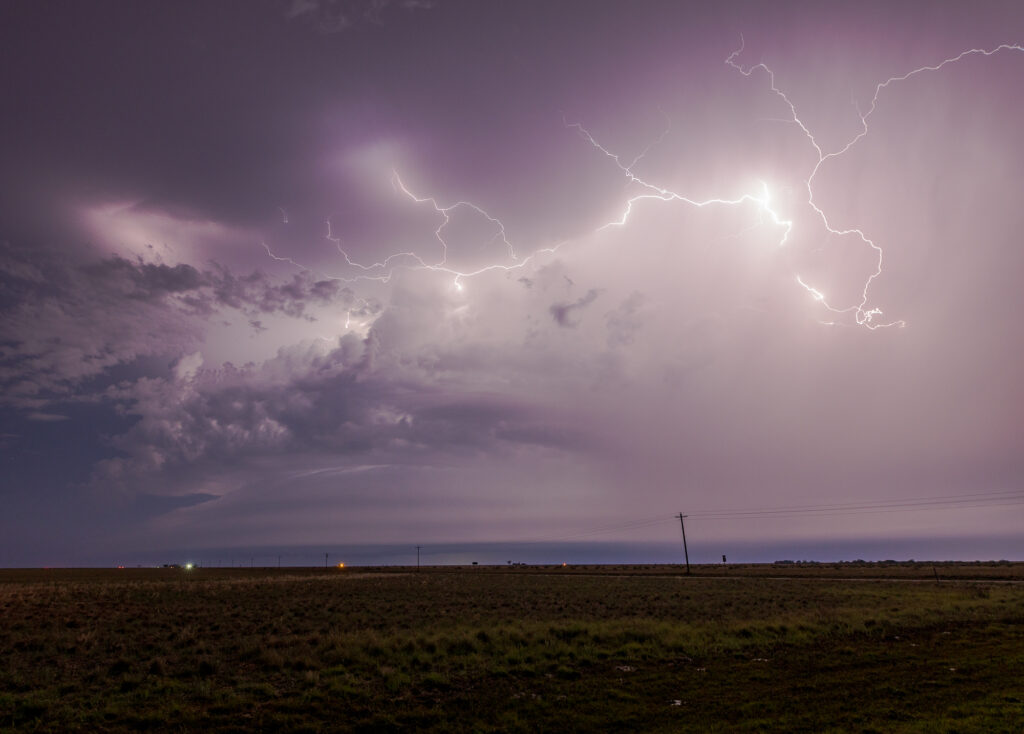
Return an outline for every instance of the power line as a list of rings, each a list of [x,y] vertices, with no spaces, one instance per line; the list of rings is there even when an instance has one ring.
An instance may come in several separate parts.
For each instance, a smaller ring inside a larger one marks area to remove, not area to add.
[[[825,510],[793,511],[782,513],[764,513],[756,514],[739,512],[734,514],[706,515],[693,514],[694,519],[707,520],[731,520],[754,519],[770,517],[824,517],[847,516],[904,512],[915,512],[959,509],[982,509],[1000,507],[1024,505],[1024,497],[1020,501],[977,504],[937,506],[920,505],[905,507],[877,507],[849,508],[845,510]]]
[[[701,520],[720,520],[797,515],[812,516],[847,515],[924,510],[969,509],[1024,505],[1024,493],[1020,490],[992,490],[984,492],[965,493],[957,495],[938,495],[888,500],[863,500],[855,502],[783,506],[774,508],[706,510],[689,512],[687,516]],[[657,515],[620,523],[603,525],[561,536],[546,539],[523,541],[515,545],[564,541],[621,530],[645,527],[677,519],[679,515]]]
[[[978,501],[988,499],[1011,499],[1024,498],[1024,491],[1017,489],[1008,490],[993,490],[971,493],[961,493],[953,495],[937,495],[918,497],[897,498],[882,500],[861,499],[849,502],[786,506],[759,508],[710,510],[697,511],[704,515],[719,514],[737,512],[750,513],[794,511],[807,511],[817,509],[830,509],[855,508],[863,505],[882,506],[914,502],[959,502]]]
[[[1018,504],[1024,500],[1024,494],[1018,491],[1014,493],[996,493],[986,496],[965,497],[960,499],[942,498],[923,498],[903,500],[871,501],[755,509],[730,509],[695,511],[691,513],[694,517],[705,519],[719,519],[827,513],[828,514],[855,514],[865,511],[873,512],[902,511],[920,509],[957,509],[999,506]]]
[[[798,517],[824,517],[897,512],[989,508],[1024,505],[1024,493],[1020,490],[991,490],[982,492],[964,493],[956,495],[937,495],[888,500],[865,500],[842,503],[795,505],[749,509],[727,509],[692,511],[685,516],[696,520],[737,520],[793,516]],[[510,547],[518,547],[571,541],[624,530],[630,530],[662,524],[678,519],[678,515],[661,514],[622,522],[600,525],[566,534],[518,541],[495,542],[488,545]]]

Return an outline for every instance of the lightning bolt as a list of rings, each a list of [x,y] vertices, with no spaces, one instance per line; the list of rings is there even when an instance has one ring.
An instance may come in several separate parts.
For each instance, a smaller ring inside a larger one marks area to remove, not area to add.
[[[869,119],[877,108],[880,93],[892,85],[926,72],[936,72],[949,65],[973,55],[991,56],[1002,51],[1024,51],[1024,47],[1017,44],[1002,44],[990,49],[969,49],[936,64],[918,67],[904,74],[891,77],[877,84],[867,112],[862,113],[858,110],[860,129],[858,133],[835,151],[826,154],[811,131],[801,119],[794,104],[786,94],[776,86],[774,72],[762,62],[745,68],[736,61],[745,49],[745,41],[742,35],[740,47],[726,58],[725,63],[748,78],[758,69],[767,75],[771,91],[785,103],[789,109],[792,121],[800,128],[817,154],[818,159],[806,180],[807,202],[820,219],[826,230],[836,236],[854,236],[874,251],[876,258],[875,267],[865,280],[858,303],[841,308],[830,305],[823,293],[809,285],[798,274],[795,280],[829,311],[838,314],[853,314],[856,324],[872,329],[905,325],[904,321],[879,322],[874,319],[883,313],[878,307],[868,308],[869,291],[873,283],[882,273],[884,250],[860,228],[838,229],[831,224],[827,215],[815,201],[814,192],[814,180],[825,163],[829,160],[844,155],[869,133]]]
[[[594,231],[598,232],[613,227],[621,227],[626,224],[636,203],[652,199],[667,202],[677,201],[699,208],[715,205],[740,205],[746,203],[755,203],[762,213],[767,213],[772,219],[774,223],[783,227],[784,232],[779,242],[780,246],[785,244],[793,225],[791,221],[784,220],[769,205],[770,198],[767,184],[763,182],[761,195],[749,194],[733,199],[714,198],[703,200],[695,200],[642,179],[634,173],[633,168],[646,154],[653,144],[637,157],[628,165],[623,165],[619,156],[611,152],[596,140],[590,132],[579,123],[563,122],[567,127],[576,129],[587,142],[613,161],[631,183],[638,184],[646,193],[635,195],[627,200],[622,213],[618,218],[598,226]],[[658,142],[668,133],[664,133]]]
[[[416,204],[429,204],[442,219],[434,232],[434,237],[441,246],[442,256],[437,262],[427,262],[419,255],[411,251],[395,253],[378,262],[366,264],[353,260],[342,244],[341,238],[334,236],[331,218],[326,219],[326,239],[333,243],[347,265],[359,273],[350,276],[324,275],[329,279],[350,283],[365,281],[389,282],[397,269],[418,270],[428,270],[453,275],[453,286],[460,291],[464,289],[462,279],[497,270],[511,271],[524,267],[539,255],[554,253],[564,242],[535,250],[526,257],[520,257],[509,239],[503,222],[472,202],[461,200],[446,206],[439,203],[435,197],[417,195],[408,188],[397,171],[392,171],[392,184],[395,190]],[[449,264],[448,257],[449,244],[444,236],[444,230],[449,226],[456,211],[464,208],[476,212],[494,226],[496,231],[484,245],[489,245],[500,240],[514,264],[510,265],[494,263],[470,270],[461,270]],[[289,263],[312,273],[314,269],[291,258],[275,254],[264,241],[262,245],[272,260]]]
[[[463,199],[444,206],[435,197],[416,194],[405,184],[397,171],[393,171],[391,181],[395,190],[415,204],[430,206],[440,218],[433,237],[441,246],[441,258],[429,263],[413,251],[394,253],[381,261],[365,264],[353,260],[342,245],[341,239],[333,235],[331,221],[327,220],[326,238],[333,243],[354,275],[325,277],[346,282],[367,281],[388,282],[397,269],[428,270],[452,275],[454,289],[462,291],[464,280],[490,271],[522,269],[539,255],[555,253],[566,241],[535,250],[525,256],[519,255],[509,238],[504,223],[476,204]],[[842,306],[833,305],[822,292],[795,273],[795,282],[827,311],[838,316],[852,317],[853,324],[870,330],[905,326],[904,320],[880,321],[881,308],[869,306],[871,286],[883,271],[884,249],[859,227],[835,227],[815,198],[814,182],[826,162],[844,155],[869,133],[869,121],[878,107],[880,95],[891,86],[927,72],[935,72],[971,56],[991,56],[1004,51],[1024,51],[1020,44],[1002,44],[989,49],[972,48],[934,64],[919,67],[900,75],[890,77],[876,85],[867,112],[857,110],[860,131],[835,150],[826,153],[814,134],[801,118],[795,105],[786,93],[777,86],[774,71],[764,63],[743,66],[738,60],[745,50],[745,38],[741,35],[740,46],[727,57],[724,63],[749,79],[758,71],[766,75],[770,91],[788,107],[789,116],[780,120],[797,125],[818,157],[805,179],[806,202],[829,234],[838,237],[854,237],[875,254],[875,266],[865,279],[858,302]],[[596,233],[610,228],[626,226],[637,204],[644,201],[676,202],[697,208],[752,205],[757,207],[763,226],[765,215],[781,232],[777,243],[780,248],[787,244],[795,224],[772,208],[768,184],[761,181],[761,191],[732,198],[694,199],[644,179],[636,173],[636,168],[671,132],[670,120],[662,134],[629,162],[603,146],[582,124],[562,119],[564,126],[577,132],[582,139],[614,163],[625,178],[641,191],[625,201],[618,215],[592,229]],[[481,216],[494,227],[494,234],[483,244],[501,243],[511,264],[493,263],[471,270],[460,270],[449,263],[445,231],[460,210],[468,210]],[[264,247],[271,258],[308,270],[312,269],[290,258],[278,256],[264,243]],[[841,325],[836,321],[820,321],[827,325]]]

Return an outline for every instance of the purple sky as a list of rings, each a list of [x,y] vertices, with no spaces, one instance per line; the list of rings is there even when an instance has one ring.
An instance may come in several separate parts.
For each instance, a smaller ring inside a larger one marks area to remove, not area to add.
[[[678,542],[673,512],[689,512],[694,543],[904,544],[916,538],[1017,537],[1024,523],[1023,248],[1024,7],[1019,3],[846,3],[518,2],[269,0],[265,2],[6,2],[0,5],[0,492],[0,565],[75,564],[171,548],[547,540]],[[728,515],[749,510],[829,507],[827,511]]]

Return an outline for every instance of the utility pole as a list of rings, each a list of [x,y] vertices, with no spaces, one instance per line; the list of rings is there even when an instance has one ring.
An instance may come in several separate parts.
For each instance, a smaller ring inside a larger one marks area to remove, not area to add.
[[[328,568],[328,560],[329,552],[325,552],[325,569]]]
[[[686,560],[686,571],[687,575],[691,575],[690,566],[688,558],[688,553],[686,541],[684,518],[688,516],[679,512],[678,518],[679,517],[681,526],[685,560]]]
[[[416,547],[417,553],[417,571],[419,571],[420,567],[420,554],[421,546],[417,545]]]

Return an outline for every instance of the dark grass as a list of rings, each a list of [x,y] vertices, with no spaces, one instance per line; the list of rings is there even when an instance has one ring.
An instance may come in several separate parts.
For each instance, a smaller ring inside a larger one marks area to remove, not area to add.
[[[403,569],[0,570],[0,729],[24,731],[398,731],[741,731],[1021,732],[1024,719],[1024,595],[1020,564],[940,567],[938,584],[929,565],[854,567],[702,567],[689,579],[670,567]]]

